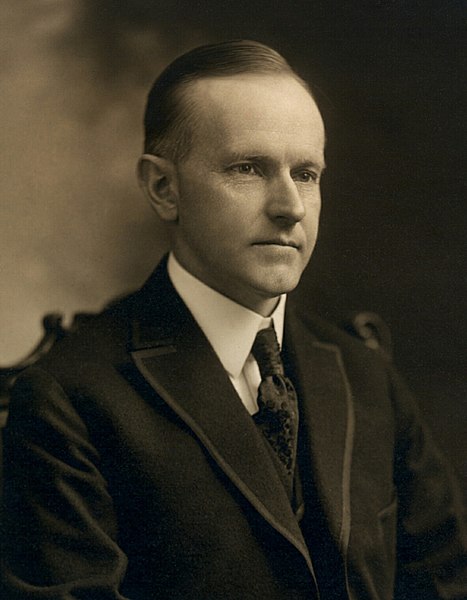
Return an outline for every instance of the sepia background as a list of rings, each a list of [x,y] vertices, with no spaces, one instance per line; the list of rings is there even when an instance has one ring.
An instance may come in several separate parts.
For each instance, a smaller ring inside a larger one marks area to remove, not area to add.
[[[450,453],[458,470],[467,478],[466,321],[467,298],[465,226],[466,114],[466,4],[464,0],[338,0],[241,0],[220,2],[212,0],[2,0],[0,7],[0,174],[0,365],[8,365],[27,354],[41,336],[41,316],[50,311],[63,312],[69,320],[75,311],[98,310],[111,298],[141,284],[167,246],[159,224],[137,188],[134,171],[142,140],[141,118],[147,89],[161,68],[175,56],[196,45],[236,37],[256,38],[280,50],[300,73],[314,83],[328,129],[327,172],[323,185],[323,213],[319,243],[298,295],[326,317],[337,322],[352,310],[370,309],[381,314],[393,330],[396,362],[416,393],[439,442]]]

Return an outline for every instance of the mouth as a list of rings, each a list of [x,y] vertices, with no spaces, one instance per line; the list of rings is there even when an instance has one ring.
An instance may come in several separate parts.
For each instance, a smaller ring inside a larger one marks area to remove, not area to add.
[[[258,242],[256,242],[252,245],[261,246],[279,246],[287,248],[290,248],[298,250],[301,246],[293,240],[284,239],[280,238],[274,238],[276,239],[265,240]]]

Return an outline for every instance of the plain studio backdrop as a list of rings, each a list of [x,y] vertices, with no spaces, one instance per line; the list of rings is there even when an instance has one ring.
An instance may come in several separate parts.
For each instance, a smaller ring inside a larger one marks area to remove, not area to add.
[[[1,91],[0,302],[0,365],[10,364],[28,353],[41,336],[41,318],[46,312],[61,311],[69,320],[76,311],[96,310],[116,296],[141,284],[167,246],[162,230],[137,187],[134,172],[142,141],[141,121],[146,91],[161,68],[178,54],[198,44],[239,37],[258,39],[278,49],[316,88],[328,131],[327,171],[323,184],[323,209],[319,243],[297,294],[324,316],[337,322],[354,310],[370,309],[382,315],[393,331],[396,363],[414,390],[438,440],[463,476],[467,477],[466,446],[466,350],[467,328],[465,144],[467,6],[464,0],[382,0],[196,1],[180,0],[3,0],[0,6]]]

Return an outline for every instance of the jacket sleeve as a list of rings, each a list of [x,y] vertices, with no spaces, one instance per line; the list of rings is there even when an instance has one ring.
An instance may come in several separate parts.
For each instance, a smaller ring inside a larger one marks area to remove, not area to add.
[[[467,599],[467,527],[464,500],[457,480],[448,462],[433,441],[431,432],[424,422],[419,410],[399,375],[391,373],[392,388],[396,411],[397,443],[395,463],[395,482],[398,490],[399,504],[398,568],[396,598],[412,598],[458,600]]]
[[[2,550],[2,587],[0,596],[6,600],[66,600],[83,599],[104,600],[125,600],[118,590],[125,573],[127,560],[116,541],[117,526],[112,502],[106,487],[106,482],[99,471],[99,455],[90,440],[86,426],[61,387],[51,376],[37,368],[32,368],[20,377],[14,386],[4,442],[4,492]]]

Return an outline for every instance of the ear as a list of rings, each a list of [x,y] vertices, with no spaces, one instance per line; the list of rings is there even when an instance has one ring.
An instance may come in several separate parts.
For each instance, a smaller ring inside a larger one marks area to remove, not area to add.
[[[163,221],[176,221],[178,217],[178,185],[176,169],[173,162],[162,157],[149,154],[143,154],[140,158],[137,165],[137,175],[139,184],[153,208]]]

